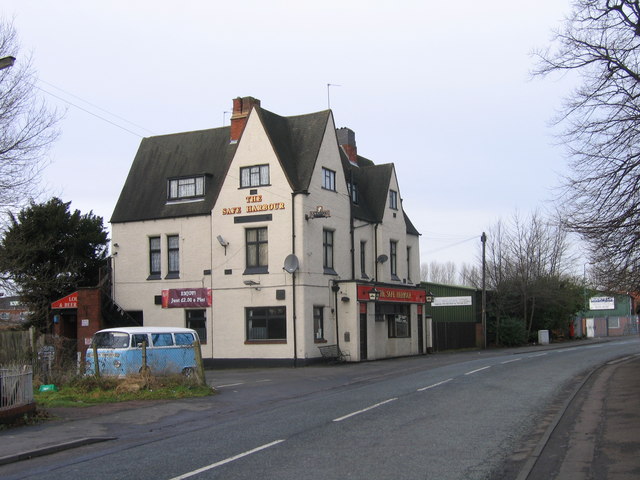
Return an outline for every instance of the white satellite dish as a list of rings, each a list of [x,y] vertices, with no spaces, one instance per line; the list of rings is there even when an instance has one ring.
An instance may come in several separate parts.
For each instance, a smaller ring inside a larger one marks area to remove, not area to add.
[[[296,272],[298,270],[299,266],[299,261],[296,255],[292,254],[290,254],[285,258],[284,265],[283,269],[289,273],[292,274]]]

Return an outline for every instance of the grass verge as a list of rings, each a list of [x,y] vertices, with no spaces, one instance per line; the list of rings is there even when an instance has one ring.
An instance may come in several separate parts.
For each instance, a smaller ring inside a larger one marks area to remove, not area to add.
[[[43,408],[62,407],[83,407],[101,404],[137,400],[168,400],[212,395],[216,391],[208,386],[201,386],[194,381],[181,375],[156,377],[144,374],[139,375],[132,375],[122,379],[104,377],[98,378],[91,376],[77,378],[65,385],[59,387],[58,391],[34,391],[34,399],[38,406]]]

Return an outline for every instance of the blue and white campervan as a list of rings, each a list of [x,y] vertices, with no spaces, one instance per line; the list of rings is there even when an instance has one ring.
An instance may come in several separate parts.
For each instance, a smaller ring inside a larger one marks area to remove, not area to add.
[[[157,375],[180,373],[190,375],[196,371],[196,362],[195,351],[198,334],[192,329],[172,327],[123,327],[106,329],[96,332],[86,353],[86,374],[95,374],[94,359],[94,345],[98,358],[100,375],[115,376],[125,376],[129,374],[142,372],[143,367],[143,342],[145,342],[146,362],[150,372]]]

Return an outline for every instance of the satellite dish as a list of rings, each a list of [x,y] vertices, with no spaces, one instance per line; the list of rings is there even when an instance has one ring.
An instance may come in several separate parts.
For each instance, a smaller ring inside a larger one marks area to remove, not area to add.
[[[292,254],[290,254],[285,258],[284,265],[283,269],[289,273],[292,274],[296,272],[298,270],[299,266],[299,261],[296,255]]]
[[[377,262],[382,264],[386,262],[388,260],[388,256],[384,254],[382,254],[377,257]]]

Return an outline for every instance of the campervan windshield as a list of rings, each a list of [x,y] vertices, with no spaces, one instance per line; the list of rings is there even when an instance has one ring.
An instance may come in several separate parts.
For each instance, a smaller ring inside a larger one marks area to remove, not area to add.
[[[97,348],[127,348],[129,345],[129,334],[121,332],[97,332],[94,337],[94,343]]]

